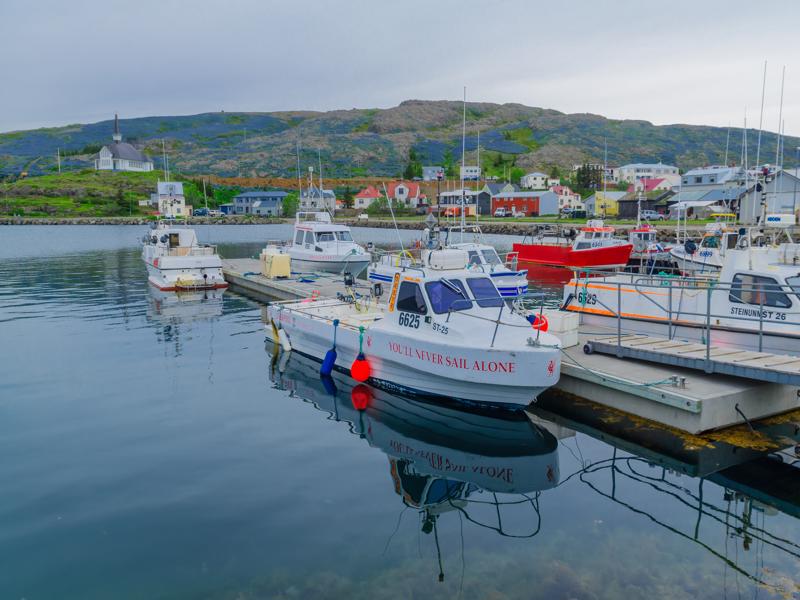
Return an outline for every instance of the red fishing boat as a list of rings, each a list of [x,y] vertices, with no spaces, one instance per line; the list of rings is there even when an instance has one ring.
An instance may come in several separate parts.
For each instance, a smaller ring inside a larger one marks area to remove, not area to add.
[[[627,265],[633,246],[629,241],[613,237],[614,229],[604,225],[602,221],[594,220],[578,231],[564,229],[549,235],[545,232],[526,243],[527,238],[521,243],[513,243],[513,251],[518,253],[518,260],[521,262],[572,268],[598,268],[621,267]]]

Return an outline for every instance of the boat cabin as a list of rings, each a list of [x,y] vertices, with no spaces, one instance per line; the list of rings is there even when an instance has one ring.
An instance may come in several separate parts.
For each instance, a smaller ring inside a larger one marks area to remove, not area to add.
[[[581,228],[574,244],[573,249],[580,250],[615,244],[616,240],[613,236],[615,230],[613,227],[605,226],[601,220],[589,220],[586,227]]]

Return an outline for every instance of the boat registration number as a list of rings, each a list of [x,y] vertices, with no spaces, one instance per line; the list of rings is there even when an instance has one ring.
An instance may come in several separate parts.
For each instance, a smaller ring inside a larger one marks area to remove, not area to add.
[[[590,305],[597,305],[597,296],[595,293],[591,293],[580,291],[577,297],[579,303],[583,305],[589,304]]]
[[[420,324],[420,319],[419,315],[410,314],[408,313],[400,312],[398,317],[400,326],[403,326],[418,329]]]

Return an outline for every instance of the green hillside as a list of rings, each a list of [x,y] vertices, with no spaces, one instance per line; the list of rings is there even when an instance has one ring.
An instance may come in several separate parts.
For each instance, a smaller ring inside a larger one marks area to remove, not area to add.
[[[222,176],[295,176],[297,142],[301,146],[301,166],[317,165],[320,151],[325,176],[398,176],[412,163],[458,165],[462,156],[461,139],[462,104],[458,102],[409,100],[389,109],[358,109],[323,112],[215,113],[173,117],[165,116],[120,120],[124,139],[146,150],[160,167],[162,140],[166,145],[173,170],[187,174],[214,174]],[[593,114],[569,114],[517,104],[468,103],[467,112],[467,161],[474,163],[479,135],[482,163],[495,170],[514,168],[548,170],[554,166],[567,170],[575,163],[602,161],[606,141],[609,164],[664,161],[684,168],[723,163],[728,129],[690,125],[655,126],[647,121],[609,119]],[[57,149],[62,152],[62,168],[77,171],[91,166],[93,153],[111,138],[112,125],[110,121],[0,134],[0,176],[14,178],[24,171],[35,176],[55,172]],[[776,135],[766,132],[762,138],[762,157],[775,156]],[[732,132],[729,161],[740,157],[740,130]],[[786,138],[785,148],[800,146],[799,138]],[[758,132],[750,131],[751,156]],[[794,153],[787,152],[787,166],[794,160]]]

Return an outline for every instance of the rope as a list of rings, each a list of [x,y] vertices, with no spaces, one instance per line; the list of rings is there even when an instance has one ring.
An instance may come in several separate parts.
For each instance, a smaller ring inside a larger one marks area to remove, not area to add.
[[[363,356],[363,342],[364,332],[365,330],[364,326],[359,326],[359,354]]]

